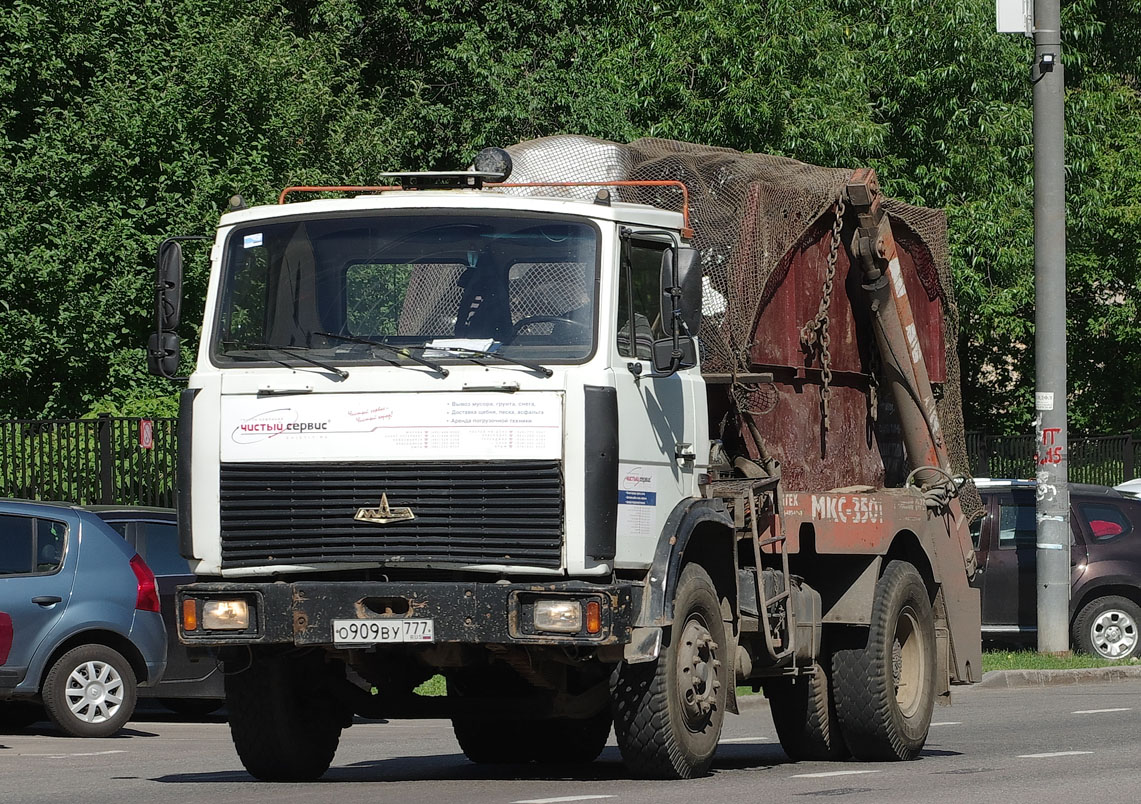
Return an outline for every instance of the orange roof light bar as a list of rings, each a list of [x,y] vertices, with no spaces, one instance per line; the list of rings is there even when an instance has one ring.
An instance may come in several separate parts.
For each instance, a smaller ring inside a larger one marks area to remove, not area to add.
[[[675,180],[619,180],[615,181],[565,182],[524,182],[486,183],[484,187],[522,188],[531,187],[673,187],[680,190],[682,197],[681,211],[683,218],[682,235],[687,238],[693,238],[693,231],[690,226],[688,189],[683,182]],[[405,190],[404,186],[400,184],[375,186],[293,186],[285,188],[279,196],[279,204],[284,204],[289,193],[302,192],[379,192]]]
[[[682,235],[687,238],[693,238],[693,231],[690,226],[688,188],[683,182],[675,180],[619,180],[615,181],[579,182],[526,182],[514,183],[510,182],[491,184],[486,186],[511,188],[526,187],[664,187],[670,186],[680,189],[682,196],[682,205],[681,212],[683,216]]]

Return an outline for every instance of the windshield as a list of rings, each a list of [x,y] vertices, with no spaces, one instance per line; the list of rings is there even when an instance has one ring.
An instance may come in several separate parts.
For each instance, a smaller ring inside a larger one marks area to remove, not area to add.
[[[222,362],[259,360],[293,363],[300,352],[335,363],[416,364],[408,355],[427,357],[438,363],[464,358],[458,347],[519,359],[548,362],[584,361],[593,352],[599,232],[586,222],[545,216],[420,212],[315,218],[252,225],[235,229],[227,239],[220,305],[213,342],[214,356]]]

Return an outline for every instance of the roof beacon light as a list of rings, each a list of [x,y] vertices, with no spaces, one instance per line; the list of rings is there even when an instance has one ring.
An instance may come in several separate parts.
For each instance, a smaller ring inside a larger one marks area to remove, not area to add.
[[[501,148],[493,147],[488,147],[483,149],[476,155],[473,165],[475,172],[483,174],[489,182],[503,182],[507,180],[512,172],[513,164],[511,157],[508,152]]]

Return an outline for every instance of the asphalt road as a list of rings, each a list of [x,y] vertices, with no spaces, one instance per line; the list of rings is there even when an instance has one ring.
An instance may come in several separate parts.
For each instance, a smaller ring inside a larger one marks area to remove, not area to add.
[[[732,801],[759,802],[839,798],[847,802],[1054,804],[1133,802],[1141,789],[1141,679],[1069,686],[956,690],[954,706],[937,708],[927,747],[918,760],[908,763],[789,763],[777,743],[763,698],[751,700],[740,717],[729,717],[712,776],[688,782],[650,782],[628,779],[613,741],[594,765],[570,769],[534,766],[492,767],[472,765],[461,755],[446,721],[360,722],[345,732],[332,768],[319,783],[294,785],[258,783],[240,768],[224,721],[191,722],[160,714],[140,715],[119,737],[95,740],[65,739],[44,723],[16,735],[0,735],[0,803],[79,802],[118,804],[288,802],[385,802],[511,804],[559,804],[573,801],[659,804]]]

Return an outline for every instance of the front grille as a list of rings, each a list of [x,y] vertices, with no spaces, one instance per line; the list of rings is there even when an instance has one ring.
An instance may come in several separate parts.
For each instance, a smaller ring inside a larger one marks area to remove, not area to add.
[[[373,463],[223,463],[220,472],[222,564],[223,568],[340,562],[439,562],[454,565],[509,564],[556,568],[560,567],[563,520],[562,474],[558,461],[514,461],[508,462],[422,463],[379,464]],[[415,519],[378,525],[354,520],[358,508],[377,508],[384,493],[391,508],[410,507]]]

